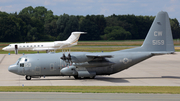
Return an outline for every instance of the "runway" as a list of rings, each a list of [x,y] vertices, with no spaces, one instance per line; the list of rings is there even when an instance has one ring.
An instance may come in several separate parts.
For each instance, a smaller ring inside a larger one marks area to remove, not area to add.
[[[65,93],[47,92],[48,93],[42,92],[0,92],[0,100],[7,101],[22,101],[20,100],[27,101],[37,100],[40,101],[75,101],[179,101],[180,97],[179,94],[130,94],[112,93]]]
[[[163,55],[155,56],[129,68],[129,69],[123,71],[109,76],[98,76],[94,79],[86,79],[76,80],[72,77],[63,77],[59,76],[57,77],[33,78],[29,81],[25,80],[25,76],[20,76],[9,72],[8,70],[8,66],[15,63],[22,54],[18,55],[12,54],[11,55],[5,54],[0,54],[0,86],[180,86],[180,52],[176,52],[176,54],[170,55]]]

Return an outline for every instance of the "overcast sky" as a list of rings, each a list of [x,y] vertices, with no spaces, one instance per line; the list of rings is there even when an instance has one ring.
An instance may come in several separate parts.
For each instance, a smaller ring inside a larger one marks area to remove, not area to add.
[[[54,15],[60,15],[64,13],[71,15],[83,15],[85,16],[89,14],[90,15],[94,14],[95,15],[99,15],[99,14],[107,16],[114,14],[119,15],[126,14],[143,15],[154,16],[160,11],[167,11],[171,19],[172,18],[177,18],[180,23],[180,0],[0,0],[0,11],[4,11],[8,13],[20,12],[23,8],[30,6],[35,7],[39,6],[43,6],[47,8],[48,10],[52,10],[54,13]]]

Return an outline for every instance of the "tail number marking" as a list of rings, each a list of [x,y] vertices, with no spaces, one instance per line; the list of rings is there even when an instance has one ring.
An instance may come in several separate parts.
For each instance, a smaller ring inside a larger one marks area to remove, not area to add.
[[[152,44],[155,45],[164,45],[164,40],[152,40]]]

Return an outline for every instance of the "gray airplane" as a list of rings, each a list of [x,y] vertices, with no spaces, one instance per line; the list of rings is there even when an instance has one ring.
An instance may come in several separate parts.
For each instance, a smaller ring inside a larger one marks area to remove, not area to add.
[[[14,64],[9,66],[8,69],[11,72],[16,74],[25,76],[26,80],[31,80],[31,78],[39,77],[52,76],[74,76],[75,79],[84,78],[95,78],[95,76],[100,75],[110,75],[121,71],[127,69],[132,66],[155,55],[172,54],[175,52],[174,47],[171,29],[169,19],[167,12],[160,11],[157,15],[148,33],[142,46],[140,47],[129,49],[111,52],[99,52],[95,53],[85,52],[75,52],[67,53],[69,52],[63,53],[64,52],[59,53],[55,53],[35,54],[31,54],[25,55],[19,58],[19,60]]]

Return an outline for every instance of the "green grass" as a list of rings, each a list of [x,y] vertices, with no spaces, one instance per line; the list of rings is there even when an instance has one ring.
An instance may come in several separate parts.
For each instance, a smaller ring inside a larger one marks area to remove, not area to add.
[[[151,93],[158,94],[156,93],[163,94],[180,94],[180,87],[164,86],[23,86],[4,86],[6,87],[1,86],[0,88],[0,92],[72,92],[89,93]]]

